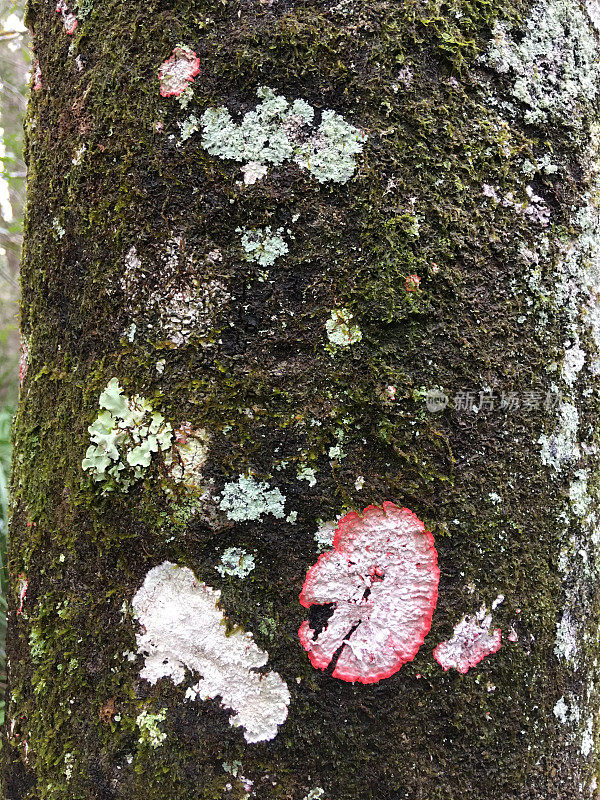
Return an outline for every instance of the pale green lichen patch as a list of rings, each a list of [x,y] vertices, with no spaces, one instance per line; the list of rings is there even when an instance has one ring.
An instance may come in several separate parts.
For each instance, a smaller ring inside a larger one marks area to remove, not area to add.
[[[236,232],[241,234],[241,243],[244,250],[249,261],[255,262],[263,266],[272,266],[279,257],[287,254],[289,249],[287,244],[282,237],[283,228],[279,228],[276,233],[272,233],[270,225],[262,229],[258,229],[250,230],[238,228]]]
[[[262,101],[254,110],[246,113],[238,125],[224,106],[207,109],[201,118],[202,132],[202,146],[211,154],[221,158],[245,163],[243,170],[246,183],[253,183],[265,174],[260,168],[269,164],[278,166],[287,161],[294,161],[301,169],[305,169],[321,183],[328,182],[346,183],[356,170],[355,156],[362,152],[366,135],[331,109],[323,110],[318,128],[312,128],[316,110],[304,100],[298,99],[290,104],[285,97],[277,95],[268,87],[260,87],[256,93]],[[247,171],[252,164],[250,179]]]
[[[221,557],[221,563],[215,569],[222,577],[229,576],[233,576],[241,578],[247,577],[255,568],[255,561],[254,556],[242,548],[234,547],[230,547],[225,550]]]
[[[136,395],[130,398],[126,397],[116,378],[112,378],[100,396],[99,403],[102,410],[93,424],[88,427],[91,443],[82,462],[82,468],[91,472],[95,481],[103,483],[105,493],[118,488],[126,493],[133,483],[142,476],[146,468],[150,466],[152,455],[170,449],[173,437],[172,427],[160,413],[153,411],[152,406],[142,397]]]
[[[319,800],[319,798],[323,798],[325,794],[324,790],[320,787],[316,787],[309,792],[305,797],[304,800]]]
[[[333,310],[325,325],[328,338],[331,344],[337,347],[346,348],[362,339],[362,333],[360,329],[356,324],[352,324],[353,316],[347,308],[342,308]]]
[[[524,120],[529,123],[544,123],[556,118],[566,125],[580,124],[582,108],[591,105],[598,94],[600,71],[597,42],[587,17],[577,4],[562,0],[543,0],[534,6],[526,23],[525,34],[522,38],[512,37],[509,25],[502,22],[496,23],[493,41],[487,53],[487,63],[499,72],[508,74],[513,80],[512,95],[525,106]]]
[[[136,722],[140,730],[139,742],[142,744],[147,744],[155,749],[162,745],[162,744],[167,737],[166,733],[159,728],[159,724],[165,720],[167,708],[163,708],[159,713],[153,714],[145,710],[138,715]]]
[[[259,482],[248,476],[241,475],[237,481],[226,483],[223,490],[219,508],[226,513],[230,520],[238,521],[259,520],[263,515],[270,514],[280,519],[285,515],[284,509],[285,498],[278,488],[271,488],[267,482]]]
[[[316,476],[315,469],[309,467],[305,465],[300,465],[297,474],[297,480],[304,480],[308,482],[310,487],[316,485]]]

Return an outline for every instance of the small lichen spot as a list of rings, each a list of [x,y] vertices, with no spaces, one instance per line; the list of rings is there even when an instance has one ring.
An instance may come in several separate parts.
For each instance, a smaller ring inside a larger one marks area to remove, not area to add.
[[[362,333],[360,329],[356,324],[352,324],[353,316],[348,309],[342,308],[332,310],[331,315],[325,324],[328,338],[331,344],[337,347],[344,348],[358,342],[362,339]]]

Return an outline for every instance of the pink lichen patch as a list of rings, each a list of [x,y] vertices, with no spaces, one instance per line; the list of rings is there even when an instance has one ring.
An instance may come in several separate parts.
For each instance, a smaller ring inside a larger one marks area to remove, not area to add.
[[[414,292],[419,290],[421,279],[418,275],[413,274],[406,277],[405,286],[407,292]]]
[[[23,610],[23,606],[25,599],[28,587],[28,580],[24,574],[19,574],[19,605],[17,609],[17,614],[21,614]]]
[[[497,652],[501,646],[501,629],[497,628],[491,630],[492,620],[492,615],[488,613],[485,604],[474,616],[466,616],[455,626],[452,638],[439,644],[433,651],[434,658],[442,667],[446,671],[451,668],[455,668],[458,672],[465,674],[487,656]]]
[[[62,15],[64,29],[66,33],[70,35],[74,34],[78,24],[76,16],[69,9],[66,0],[58,0],[55,10]]]
[[[32,87],[34,91],[38,91],[42,89],[42,79],[41,68],[38,60],[36,59],[33,65],[33,78]]]
[[[161,85],[160,95],[164,97],[179,96],[184,92],[200,71],[200,61],[195,52],[186,47],[176,46],[170,57],[161,64],[158,74]]]
[[[334,662],[333,677],[350,682],[373,683],[390,676],[414,658],[429,631],[438,595],[439,571],[433,537],[412,511],[384,501],[383,508],[368,506],[361,515],[353,511],[340,520],[334,536],[333,549],[322,554],[308,572],[299,601],[305,608],[334,604],[335,608],[324,626],[305,620],[299,630],[299,637],[314,668],[325,669]]]

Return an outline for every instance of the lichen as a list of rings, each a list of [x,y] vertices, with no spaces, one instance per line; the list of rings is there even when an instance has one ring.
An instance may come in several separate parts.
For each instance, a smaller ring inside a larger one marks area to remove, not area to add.
[[[243,579],[249,575],[255,568],[255,561],[254,556],[242,548],[234,547],[230,547],[225,550],[221,557],[221,563],[215,567],[216,571],[223,577],[228,576],[235,576]]]
[[[353,315],[347,308],[333,309],[331,315],[325,325],[328,338],[331,345],[341,348],[346,348],[358,342],[362,339],[362,333],[360,329],[356,324],[352,324]]]
[[[250,476],[240,475],[236,482],[229,482],[225,484],[219,505],[219,509],[226,512],[228,518],[235,521],[245,521],[258,520],[264,515],[270,514],[280,519],[284,517],[285,513],[284,508],[285,498],[278,488],[271,488],[268,483],[257,481]]]
[[[587,17],[577,5],[566,0],[542,0],[534,5],[526,22],[524,36],[510,37],[511,25],[499,21],[494,28],[494,39],[487,53],[487,63],[500,73],[509,75],[512,81],[512,95],[524,106],[523,117],[526,123],[545,123],[552,119],[568,126],[581,124],[582,110],[591,106],[597,96],[600,71],[598,60],[598,45]]]
[[[136,395],[130,398],[126,397],[116,378],[112,378],[100,396],[99,405],[102,410],[89,429],[91,443],[82,462],[82,468],[90,472],[95,482],[102,482],[104,493],[118,489],[126,493],[135,481],[142,477],[146,468],[150,466],[152,455],[171,449],[173,434],[171,425],[142,397]]]
[[[278,258],[288,253],[289,249],[287,244],[281,236],[284,229],[280,228],[273,234],[269,225],[263,229],[254,229],[250,230],[238,228],[236,232],[241,235],[241,243],[244,250],[249,261],[255,262],[263,266],[272,266]]]
[[[143,710],[136,719],[136,723],[140,730],[140,735],[139,740],[140,744],[147,744],[155,749],[162,745],[167,737],[167,734],[159,728],[159,723],[163,722],[166,717],[167,709],[163,708],[157,713],[153,714],[147,710]]]
[[[242,168],[245,176],[249,170],[258,178],[258,165],[265,167],[269,164],[279,166],[292,159],[301,169],[305,169],[321,183],[329,182],[346,183],[354,174],[356,167],[355,156],[362,152],[367,136],[332,110],[327,109],[322,112],[320,124],[316,130],[310,131],[315,115],[314,108],[300,98],[291,104],[282,96],[277,96],[269,87],[260,87],[256,92],[261,101],[254,110],[246,113],[238,125],[225,107],[207,109],[202,116],[202,146],[211,154],[223,159],[247,162]],[[252,177],[247,183],[254,183]]]
[[[222,706],[235,712],[230,718],[230,724],[244,728],[244,737],[249,743],[273,739],[286,719],[290,696],[287,686],[277,672],[258,673],[258,669],[266,665],[269,655],[255,644],[251,634],[240,630],[227,634],[223,612],[218,607],[220,592],[196,580],[192,571],[169,562],[165,562],[149,571],[142,586],[133,598],[133,610],[143,630],[136,635],[139,654],[144,655],[144,666],[139,675],[152,684],[164,677],[169,677],[176,686],[184,681],[186,670],[201,676],[197,682],[186,690],[185,697],[192,700],[220,697]]]

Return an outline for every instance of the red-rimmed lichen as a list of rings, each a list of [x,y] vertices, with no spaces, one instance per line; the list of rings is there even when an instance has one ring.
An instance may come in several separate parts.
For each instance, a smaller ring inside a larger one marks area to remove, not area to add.
[[[56,12],[61,14],[65,32],[70,35],[74,34],[78,25],[78,21],[76,16],[69,8],[65,0],[58,0],[55,8]]]
[[[158,74],[161,86],[160,93],[163,97],[179,96],[188,88],[200,70],[200,60],[194,51],[184,45],[178,45],[173,50],[171,56],[162,63],[159,69]]]
[[[368,506],[361,515],[352,511],[339,522],[334,538],[334,548],[322,555],[308,573],[299,599],[304,607],[334,603],[335,609],[324,628],[317,633],[307,619],[299,628],[299,638],[315,668],[326,669],[340,650],[332,676],[349,682],[373,683],[390,676],[415,657],[429,630],[438,595],[439,571],[433,537],[412,511],[384,501],[383,508]]]

